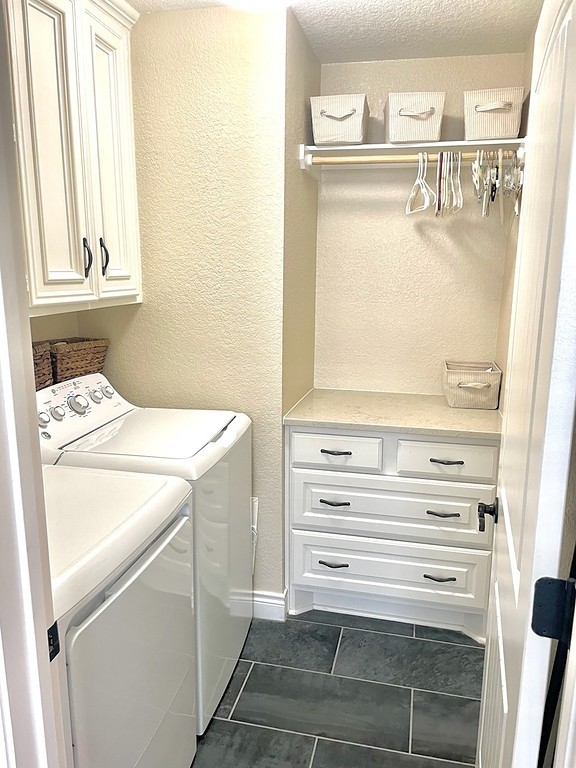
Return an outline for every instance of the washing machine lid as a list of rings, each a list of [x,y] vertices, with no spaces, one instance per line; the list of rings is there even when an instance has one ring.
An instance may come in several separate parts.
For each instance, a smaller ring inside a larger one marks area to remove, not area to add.
[[[142,457],[146,459],[177,460],[190,459],[204,448],[232,422],[237,414],[229,411],[147,408],[138,408],[81,438],[65,446],[65,451],[81,452],[98,455]]]
[[[182,511],[190,493],[190,484],[178,478],[77,467],[43,466],[43,475],[52,589],[55,617],[60,618],[137,552],[148,539],[158,532],[177,514]]]

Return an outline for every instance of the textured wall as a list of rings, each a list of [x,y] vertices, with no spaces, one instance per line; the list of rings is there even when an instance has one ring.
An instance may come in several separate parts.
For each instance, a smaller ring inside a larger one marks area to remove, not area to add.
[[[316,181],[300,170],[298,162],[298,144],[312,142],[309,103],[309,97],[320,92],[321,67],[292,12],[288,10],[287,25],[286,70],[286,130],[285,175],[284,292],[283,369],[283,412],[287,411],[314,386],[314,364],[317,204],[318,191]]]
[[[80,331],[108,335],[112,342],[106,371],[124,395],[142,405],[226,408],[246,411],[254,421],[255,493],[260,499],[260,540],[255,588],[279,592],[282,587],[282,461],[281,406],[285,49],[285,14],[269,15],[245,14],[225,8],[160,13],[141,17],[132,36],[135,126],[144,287],[144,305],[80,314]]]
[[[442,140],[464,139],[463,106],[463,91],[523,84],[523,54],[501,54],[490,56],[463,56],[427,59],[410,59],[390,61],[376,61],[348,64],[330,64],[322,66],[322,94],[355,93],[367,93],[370,112],[368,141],[379,143],[387,141],[387,128],[384,124],[384,110],[389,92],[434,91],[443,91],[447,92],[442,129]]]
[[[322,185],[319,199],[315,386],[320,387],[350,388],[423,393],[442,393],[440,369],[443,359],[493,359],[496,352],[501,285],[508,227],[501,227],[495,210],[488,219],[482,219],[472,192],[468,164],[463,168],[464,210],[438,221],[430,211],[406,217],[403,210],[415,176],[414,168],[331,172]],[[322,66],[322,93],[367,92],[375,117],[371,119],[370,140],[383,139],[382,106],[387,91],[446,90],[448,115],[445,136],[463,136],[461,94],[464,89],[522,83],[522,56],[513,55]]]

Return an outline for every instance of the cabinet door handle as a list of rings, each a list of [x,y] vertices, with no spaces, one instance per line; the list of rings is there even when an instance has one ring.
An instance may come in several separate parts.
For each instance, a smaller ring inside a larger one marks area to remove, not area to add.
[[[461,517],[460,513],[454,513],[438,512],[431,510],[426,510],[427,515],[433,516],[444,519],[455,518],[459,518]]]
[[[429,458],[429,462],[447,466],[459,465],[464,466],[464,460],[445,460],[434,458]]]
[[[320,449],[320,453],[335,456],[352,456],[352,451],[344,451],[324,449]]]
[[[93,255],[88,241],[85,236],[83,239],[83,247],[86,252],[87,256],[87,262],[85,266],[84,272],[85,278],[88,278],[92,267],[93,261]]]
[[[320,498],[319,501],[320,503],[328,505],[332,507],[350,507],[352,503],[348,502],[336,502]]]
[[[104,257],[102,268],[102,276],[105,276],[109,263],[110,259],[110,255],[103,238],[101,237],[99,240],[101,251]]]
[[[333,569],[346,568],[350,567],[348,563],[331,563],[327,561],[321,560],[318,561],[319,564],[327,567]]]
[[[423,578],[436,582],[441,583],[454,582],[458,581],[456,577],[436,577],[432,575],[428,574],[423,574]]]

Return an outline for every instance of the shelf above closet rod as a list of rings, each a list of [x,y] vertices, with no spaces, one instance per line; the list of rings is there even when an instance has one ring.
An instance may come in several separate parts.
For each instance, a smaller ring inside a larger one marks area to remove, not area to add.
[[[322,171],[342,169],[380,168],[394,166],[399,167],[418,163],[418,152],[428,152],[430,162],[436,162],[439,152],[446,151],[463,152],[463,161],[470,161],[474,159],[477,150],[495,151],[501,149],[510,152],[523,148],[524,139],[504,139],[500,140],[446,142],[436,142],[424,144],[380,144],[337,146],[300,146],[300,167],[318,179],[322,178]]]

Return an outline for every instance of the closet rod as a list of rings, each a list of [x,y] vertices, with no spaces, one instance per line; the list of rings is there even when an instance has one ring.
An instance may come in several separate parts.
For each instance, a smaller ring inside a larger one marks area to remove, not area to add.
[[[385,165],[418,164],[418,154],[403,155],[344,156],[312,156],[310,161],[312,166],[347,165]],[[462,152],[462,161],[465,162],[476,160],[476,152]],[[438,153],[428,154],[428,162],[437,162],[438,158]],[[505,159],[510,159],[513,155],[513,151],[505,149],[504,154]]]

